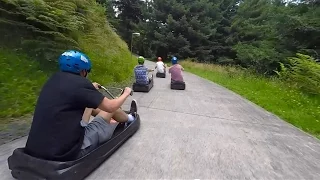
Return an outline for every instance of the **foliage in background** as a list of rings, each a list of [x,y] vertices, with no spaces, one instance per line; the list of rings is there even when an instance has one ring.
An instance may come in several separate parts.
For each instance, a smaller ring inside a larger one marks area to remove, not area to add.
[[[116,29],[119,25],[119,20],[117,16],[116,18],[116,12],[114,8],[114,0],[95,0],[99,3],[104,7],[105,7],[106,11],[106,16],[108,20],[110,26],[113,27],[113,30],[116,31],[118,30]]]
[[[57,60],[60,54],[69,49],[75,49],[83,51],[89,56],[93,63],[92,73],[88,77],[92,80],[104,84],[119,82],[129,79],[132,75],[132,70],[135,62],[131,60],[131,55],[125,42],[120,39],[107,22],[105,8],[94,0],[0,0],[0,55],[0,63],[3,68],[0,74],[0,90],[1,94],[0,111],[0,117],[19,116],[32,112],[37,95],[44,82],[53,72],[57,70]]]
[[[137,27],[137,24],[141,21],[139,20],[143,20],[142,9],[142,7],[144,3],[144,1],[140,0],[125,0],[127,1],[119,0],[112,0],[113,4],[116,9],[120,12],[117,17],[119,20],[117,28],[117,31],[125,41],[129,44],[131,43],[131,35]]]
[[[169,58],[174,55],[181,59],[190,58],[196,59],[200,62],[211,62],[217,64],[228,64],[239,65],[246,68],[254,69],[258,74],[271,75],[280,68],[279,63],[288,64],[287,57],[293,56],[297,53],[301,53],[309,55],[316,59],[320,59],[320,6],[319,2],[314,0],[304,1],[262,0],[248,0],[244,1],[236,0],[155,0],[151,1],[131,0],[110,0],[122,5],[115,5],[115,7],[126,7],[118,9],[120,23],[117,27],[118,31],[122,31],[121,36],[129,43],[132,32],[141,32],[140,38],[134,41],[134,51],[144,56],[153,58],[160,55],[164,58]],[[124,33],[124,29],[129,30]]]

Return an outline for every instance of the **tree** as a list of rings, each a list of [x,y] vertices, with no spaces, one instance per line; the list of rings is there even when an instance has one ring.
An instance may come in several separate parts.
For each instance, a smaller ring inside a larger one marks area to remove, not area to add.
[[[234,64],[253,69],[259,73],[272,75],[275,70],[279,70],[279,63],[287,64],[287,57],[293,56],[296,52],[307,54],[319,59],[320,48],[320,7],[318,1],[313,0],[297,1],[273,0],[196,0],[157,0],[141,2],[137,0],[123,1],[118,1],[118,6],[120,13],[121,24],[118,28],[121,36],[129,43],[133,30],[141,33],[140,38],[135,40],[134,49],[142,55],[152,57],[160,56],[164,58],[169,58],[176,55],[179,59],[191,58],[201,61],[223,64]]]
[[[239,0],[211,0],[212,3],[215,4],[217,13],[215,17],[216,21],[215,26],[215,34],[211,37],[211,41],[215,41],[215,45],[213,48],[213,54],[215,58],[210,61],[212,61],[217,63],[226,64],[232,64],[235,62],[232,60],[236,58],[236,54],[232,47],[234,44],[234,42],[230,41],[230,36],[232,35],[231,28],[233,19],[237,13]]]
[[[267,0],[248,0],[241,3],[240,4],[236,15],[233,20],[232,27],[232,36],[231,41],[235,44],[233,48],[237,54],[237,58],[236,59],[237,63],[245,67],[249,67],[255,69],[257,72],[267,74],[273,73],[273,70],[277,69],[279,65],[278,62],[284,59],[278,51],[277,33],[273,26],[271,19],[273,18],[272,3]]]
[[[116,12],[114,8],[115,8],[115,1],[113,0],[97,0],[97,2],[104,6],[106,9],[106,16],[111,26],[113,26],[115,31],[116,31],[116,30],[119,25],[119,20],[116,16]]]
[[[118,27],[118,32],[121,36],[128,44],[131,43],[131,35],[137,27],[137,25],[143,18],[141,6],[145,3],[141,0],[114,0],[114,4],[115,6],[118,10],[118,18],[120,21]]]
[[[212,43],[210,38],[214,32],[212,15],[215,10],[213,4],[207,0],[195,1],[183,0],[185,1],[167,0],[155,0],[153,3],[154,12],[151,21],[152,27],[154,32],[153,39],[150,45],[155,54],[165,57],[173,56],[174,55],[180,57],[178,58],[196,57],[203,60],[208,60],[212,58],[212,49],[211,51]]]

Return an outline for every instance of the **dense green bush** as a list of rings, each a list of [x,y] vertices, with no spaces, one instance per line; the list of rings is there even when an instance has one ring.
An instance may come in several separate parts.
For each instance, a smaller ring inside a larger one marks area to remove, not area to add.
[[[278,72],[281,78],[287,81],[296,86],[304,92],[311,94],[315,94],[319,95],[320,93],[320,64],[313,58],[307,55],[297,53],[297,57],[292,57],[288,58],[289,62],[289,66],[287,67],[282,64],[281,65],[281,69],[280,73]]]
[[[239,43],[233,48],[237,53],[237,58],[238,64],[239,64],[243,67],[254,69],[258,74],[270,74],[274,72],[272,70],[277,68],[280,55],[275,49],[271,47],[271,45],[266,42],[256,42],[257,46],[249,44]]]
[[[59,1],[47,0],[31,0],[27,1],[23,0],[0,0],[1,9],[0,7],[1,16],[0,20],[1,30],[3,35],[1,41],[3,46],[20,47],[31,55],[38,57],[41,59],[52,60],[56,58],[56,55],[68,48],[76,49],[80,49],[78,42],[78,33],[83,30],[86,22],[86,17],[87,5],[86,1],[74,0]]]

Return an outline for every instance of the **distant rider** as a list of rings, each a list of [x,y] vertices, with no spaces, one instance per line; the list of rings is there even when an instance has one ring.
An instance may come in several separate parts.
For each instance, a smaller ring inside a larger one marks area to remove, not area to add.
[[[172,65],[173,66],[169,67],[169,72],[171,75],[171,82],[184,82],[183,76],[182,75],[182,71],[184,71],[184,69],[179,63],[178,65],[178,61],[177,57],[174,57],[171,59]]]
[[[163,62],[161,57],[158,57],[158,62],[157,62],[155,67],[157,71],[157,73],[166,73],[166,67],[164,63]]]
[[[150,72],[154,71],[152,69],[148,69],[144,64],[145,60],[144,57],[140,56],[138,58],[138,64],[139,65],[135,66],[134,70],[136,81],[137,84],[146,85],[148,85],[151,81],[153,77],[153,74],[149,75],[149,71]]]

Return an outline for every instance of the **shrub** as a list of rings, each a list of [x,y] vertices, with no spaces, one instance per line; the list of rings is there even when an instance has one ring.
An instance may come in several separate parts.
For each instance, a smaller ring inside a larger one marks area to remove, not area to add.
[[[310,56],[298,53],[295,55],[298,57],[290,57],[288,58],[289,64],[288,68],[282,64],[281,65],[281,71],[277,73],[279,74],[281,78],[287,81],[296,86],[304,92],[310,94],[320,95],[320,65],[315,59]]]

